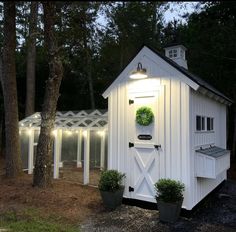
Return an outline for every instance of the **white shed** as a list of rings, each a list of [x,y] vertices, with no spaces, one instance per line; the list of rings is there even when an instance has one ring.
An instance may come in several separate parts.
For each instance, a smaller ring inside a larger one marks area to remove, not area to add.
[[[227,170],[230,166],[230,152],[226,150],[226,122],[227,106],[231,104],[231,100],[200,78],[190,73],[187,69],[187,62],[185,58],[186,48],[180,44],[165,48],[165,56],[145,45],[124,69],[117,78],[103,94],[104,98],[108,98],[108,169],[114,169],[126,173],[124,197],[150,202],[155,202],[154,183],[161,178],[170,178],[182,181],[186,187],[184,197],[183,208],[190,210],[209,193],[227,178]],[[136,111],[143,106],[151,107],[155,119],[149,126],[140,126],[136,120]],[[136,80],[130,78],[136,69],[143,72],[147,78],[143,79],[138,75]]]

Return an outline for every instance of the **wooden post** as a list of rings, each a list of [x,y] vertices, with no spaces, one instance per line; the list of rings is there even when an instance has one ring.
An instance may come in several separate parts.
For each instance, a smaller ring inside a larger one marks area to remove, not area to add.
[[[89,184],[89,168],[90,152],[90,132],[91,131],[87,130],[85,131],[84,132],[84,177],[83,175],[84,182],[83,180],[84,184],[85,185]]]
[[[54,179],[55,179],[59,178],[59,162],[61,150],[61,145],[62,133],[61,128],[60,130],[56,130],[54,142],[54,171],[53,175]]]
[[[81,168],[82,166],[81,158],[82,154],[82,130],[80,129],[78,133],[77,146],[77,168]]]
[[[29,141],[28,146],[28,174],[32,174],[33,172],[34,162],[33,164],[34,156],[34,130],[31,128],[29,128],[28,131],[29,140],[27,141]]]
[[[100,170],[103,170],[105,165],[105,131],[103,131],[101,135],[101,141],[100,156]]]

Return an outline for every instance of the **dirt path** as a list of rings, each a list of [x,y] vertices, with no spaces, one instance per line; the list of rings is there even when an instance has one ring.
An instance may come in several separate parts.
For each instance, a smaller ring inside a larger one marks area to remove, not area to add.
[[[231,232],[236,231],[236,182],[231,181],[227,181],[224,186],[210,198],[189,218],[181,217],[176,224],[160,223],[158,219],[158,211],[152,210],[147,210],[136,207],[123,205],[115,211],[110,212],[102,211],[94,217],[89,218],[85,223],[83,223],[81,228],[83,232],[96,231],[106,232],[111,231],[149,231],[164,232],[168,231],[191,232],[189,231],[207,232],[211,231],[218,232]]]

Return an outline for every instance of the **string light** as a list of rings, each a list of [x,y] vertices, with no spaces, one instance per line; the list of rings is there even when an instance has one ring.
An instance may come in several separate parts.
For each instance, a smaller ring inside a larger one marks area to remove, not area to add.
[[[87,135],[87,131],[83,131],[83,133],[82,133],[85,138]]]
[[[73,135],[72,134],[72,131],[68,130],[66,130],[65,133],[69,136]]]
[[[98,131],[97,134],[101,136],[101,137],[105,135],[105,132],[103,131]]]
[[[57,136],[57,130],[56,129],[52,131],[52,134],[55,136]]]
[[[28,131],[28,135],[31,135],[32,133],[32,129],[29,129]]]

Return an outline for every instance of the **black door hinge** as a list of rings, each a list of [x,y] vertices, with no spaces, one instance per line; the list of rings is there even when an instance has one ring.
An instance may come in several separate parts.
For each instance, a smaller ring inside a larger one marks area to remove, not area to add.
[[[129,142],[129,148],[134,147],[134,143]]]
[[[129,192],[134,192],[134,188],[130,186],[129,187]]]
[[[154,145],[155,149],[159,150],[161,147],[161,145]]]
[[[134,104],[134,100],[129,99],[129,105]]]

